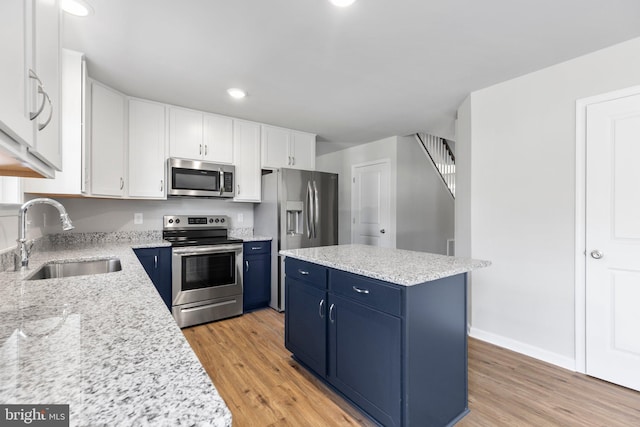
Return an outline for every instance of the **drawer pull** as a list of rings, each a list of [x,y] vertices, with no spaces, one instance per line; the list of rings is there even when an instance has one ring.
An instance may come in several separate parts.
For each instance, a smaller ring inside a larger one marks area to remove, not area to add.
[[[298,272],[302,275],[309,275],[309,272],[307,271],[303,271],[305,270],[298,269]]]
[[[259,250],[262,248],[260,247],[251,247],[251,250]]]
[[[363,294],[368,294],[371,292],[367,289],[362,289],[355,286],[353,286],[352,289],[358,293]]]

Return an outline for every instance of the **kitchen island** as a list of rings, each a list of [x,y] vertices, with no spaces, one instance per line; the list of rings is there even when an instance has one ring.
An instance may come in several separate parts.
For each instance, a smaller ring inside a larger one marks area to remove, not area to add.
[[[332,246],[280,251],[285,259],[285,345],[303,365],[377,422],[385,426],[442,426],[453,425],[468,413],[467,394],[467,322],[466,318],[467,272],[490,265],[488,261],[465,259],[426,253],[358,245]]]
[[[108,235],[97,234],[77,240],[71,234],[52,239],[50,248],[33,250],[29,272],[0,272],[0,404],[70,404],[70,426],[116,425],[120,426],[165,425],[232,426],[231,414],[142,267],[132,248],[168,246],[158,233],[145,239],[131,241],[105,240]],[[107,257],[118,257],[123,270],[111,273],[42,280],[24,280],[44,263],[53,260],[97,259]]]

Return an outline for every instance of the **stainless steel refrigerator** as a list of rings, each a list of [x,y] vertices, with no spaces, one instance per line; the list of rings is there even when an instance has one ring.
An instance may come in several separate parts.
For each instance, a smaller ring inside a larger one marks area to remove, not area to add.
[[[280,311],[285,310],[284,277],[284,259],[279,254],[280,250],[334,245],[338,243],[338,174],[283,168],[271,171],[263,170],[262,183],[262,202],[254,206],[254,234],[273,237],[272,248],[271,307]]]

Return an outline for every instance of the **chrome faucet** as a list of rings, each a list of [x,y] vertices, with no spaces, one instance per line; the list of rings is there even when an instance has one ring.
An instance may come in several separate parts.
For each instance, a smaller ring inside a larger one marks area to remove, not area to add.
[[[48,204],[53,206],[59,211],[62,228],[66,231],[74,228],[68,215],[63,205],[55,200],[48,198],[36,198],[24,203],[19,210],[19,221],[18,246],[15,254],[14,255],[14,266],[16,271],[27,268],[32,245],[27,245],[26,232],[27,225],[26,222],[26,216],[28,208],[36,204]]]

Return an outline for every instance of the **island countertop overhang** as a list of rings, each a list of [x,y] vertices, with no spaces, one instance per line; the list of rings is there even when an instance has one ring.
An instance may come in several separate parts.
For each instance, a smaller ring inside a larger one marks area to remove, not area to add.
[[[280,255],[302,260],[403,286],[411,286],[438,279],[468,272],[491,265],[490,261],[480,260],[398,249],[353,244],[286,250],[279,251]]]

